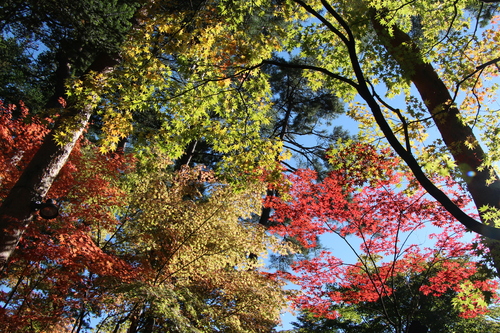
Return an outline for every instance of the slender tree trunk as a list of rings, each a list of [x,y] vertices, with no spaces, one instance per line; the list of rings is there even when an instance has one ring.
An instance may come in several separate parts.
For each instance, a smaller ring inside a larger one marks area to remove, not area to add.
[[[198,143],[198,140],[194,140],[189,143],[189,144],[186,149],[184,154],[181,157],[176,163],[176,169],[180,169],[183,165],[188,165],[188,167],[191,163],[192,158],[196,155],[196,147]]]
[[[500,180],[497,174],[490,185],[488,181],[491,177],[490,171],[485,167],[482,171],[480,167],[486,156],[471,128],[462,121],[459,110],[452,103],[452,97],[446,86],[430,63],[425,63],[417,46],[413,44],[411,38],[397,27],[392,27],[393,31],[392,35],[388,33],[387,28],[380,24],[378,20],[374,19],[373,24],[380,40],[410,79],[417,89],[444,141],[455,161],[462,172],[462,178],[467,182],[467,188],[470,193],[477,208],[488,206],[500,209]],[[497,269],[500,273],[500,242],[486,238],[486,243],[489,248]],[[466,146],[467,141],[477,143],[472,149]],[[483,223],[493,226],[490,221],[482,219]]]
[[[67,114],[60,118],[55,127],[45,138],[41,146],[5,199],[0,207],[0,271],[4,270],[21,237],[33,218],[32,202],[44,199],[53,182],[66,162],[77,141],[86,127],[93,109],[89,104],[80,110],[70,109]],[[117,64],[118,60],[106,54],[102,54],[97,57],[87,72],[107,73]],[[55,135],[67,121],[72,121],[75,129],[62,145],[58,144],[55,139]]]
[[[288,130],[291,117],[292,110],[292,106],[290,100],[290,94],[287,94],[286,98],[288,99],[287,103],[286,112],[283,120],[281,123],[281,128],[280,133],[276,136],[282,141],[283,141]],[[263,206],[261,212],[260,218],[259,219],[259,223],[268,229],[271,225],[270,220],[269,222],[271,212],[271,208]],[[266,197],[272,197],[279,196],[279,194],[276,190],[272,189],[267,189],[266,193]],[[276,161],[279,161],[279,155],[276,156]],[[275,127],[275,132],[277,129]]]

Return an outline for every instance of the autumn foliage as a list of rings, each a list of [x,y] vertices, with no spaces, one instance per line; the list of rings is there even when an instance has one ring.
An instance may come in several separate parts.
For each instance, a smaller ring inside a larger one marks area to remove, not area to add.
[[[16,103],[26,95],[25,103],[52,118],[39,118],[19,101],[18,108],[0,103],[0,307],[0,321],[8,332],[80,331],[91,329],[114,332],[271,332],[289,295],[297,309],[332,321],[347,308],[380,307],[384,323],[400,332],[389,310],[435,303],[445,300],[462,319],[482,317],[496,298],[496,283],[487,261],[500,273],[500,230],[495,224],[499,216],[500,178],[496,169],[500,150],[496,102],[499,54],[498,6],[495,1],[332,1],[318,0],[268,1],[142,1],[130,0],[63,2],[12,0],[1,6],[0,67],[0,98]],[[332,116],[344,111],[339,101],[347,103],[347,115],[359,124],[358,142],[336,142],[349,135],[336,126],[330,135]],[[262,273],[263,259],[269,251],[296,259],[286,272]],[[33,201],[56,198],[61,215],[46,221],[33,211]],[[304,170],[282,160],[292,154],[321,171]],[[302,293],[290,294],[282,290],[283,280],[301,285]],[[336,246],[343,243],[355,256],[353,262],[341,257]],[[309,148],[300,141],[300,137],[316,137],[318,144]],[[484,237],[474,240],[456,220]],[[301,250],[316,251],[314,258],[294,253]],[[285,176],[281,164],[296,172]],[[322,153],[333,145],[328,154],[329,166]],[[118,149],[126,139],[130,149]],[[80,138],[89,127],[93,134]],[[320,243],[331,245],[331,249],[319,248]],[[394,106],[386,100],[398,96]]]
[[[190,327],[239,332],[259,332],[268,330],[275,326],[286,301],[281,283],[258,270],[262,263],[257,257],[266,254],[268,248],[280,249],[277,238],[266,235],[264,228],[252,222],[250,216],[259,212],[264,184],[255,182],[237,195],[230,186],[219,181],[213,172],[200,167],[192,169],[185,167],[177,171],[170,170],[168,159],[138,160],[122,151],[102,155],[91,142],[81,139],[47,196],[58,201],[61,216],[46,221],[37,216],[29,226],[8,266],[2,273],[0,300],[2,306],[0,317],[5,329],[12,332],[79,331],[89,328],[89,316],[96,317],[93,324],[103,331],[152,329],[184,331]],[[3,196],[40,144],[50,122],[28,117],[28,110],[23,108],[19,112],[10,107],[2,107],[0,130],[4,144],[0,153],[5,172],[2,181]]]
[[[29,119],[28,115],[29,111],[22,103],[18,109],[13,105],[4,105],[0,99],[0,139],[1,149],[0,162],[3,167],[0,171],[1,190],[5,191],[9,190],[21,173],[24,167],[33,156],[36,150],[40,145],[44,137],[50,130],[42,124],[41,120],[36,118]],[[2,198],[7,194],[2,192]]]
[[[454,306],[463,318],[471,318],[487,312],[487,302],[491,301],[497,287],[497,282],[487,278],[481,265],[469,259],[474,255],[473,243],[464,241],[465,230],[436,202],[428,198],[420,188],[411,188],[412,178],[407,174],[395,170],[399,160],[386,151],[378,152],[368,144],[352,143],[330,152],[329,159],[333,169],[324,180],[318,182],[316,172],[309,170],[299,170],[288,177],[290,183],[289,192],[279,197],[269,197],[266,204],[274,210],[272,231],[280,236],[297,240],[305,249],[317,246],[317,239],[328,239],[328,245],[336,249],[338,242],[346,244],[358,259],[353,263],[339,259],[340,253],[323,249],[317,257],[298,260],[293,263],[290,272],[283,271],[278,274],[302,287],[303,294],[292,299],[298,309],[309,311],[321,317],[335,319],[339,314],[331,308],[336,304],[382,303],[381,310],[385,303],[397,302],[395,292],[404,287],[398,281],[418,281],[416,297],[441,296],[452,291]],[[457,191],[457,185],[443,178],[440,183],[447,186],[449,194],[460,207],[465,208],[469,201]],[[421,246],[422,239],[420,235],[427,233],[429,239]]]
[[[115,228],[117,223],[112,212],[112,207],[116,207],[123,198],[124,193],[116,185],[122,172],[127,170],[130,159],[125,156],[116,154],[100,155],[86,140],[81,140],[51,190],[48,197],[58,200],[60,208],[60,216],[52,220],[44,220],[37,216],[25,233],[9,266],[3,273],[4,277],[1,298],[3,309],[0,314],[4,323],[9,323],[4,328],[13,331],[32,330],[41,331],[56,324],[64,326],[67,310],[76,311],[86,304],[98,304],[102,299],[104,291],[93,284],[96,279],[126,281],[136,277],[138,272],[123,260],[99,247],[94,240],[96,235]],[[2,164],[2,196],[4,196],[41,144],[43,137],[49,130],[50,120],[29,116],[25,106],[16,111],[12,106],[2,106],[0,128],[2,147],[0,154],[0,160]]]
[[[407,174],[397,171],[398,160],[387,150],[377,152],[372,146],[350,142],[331,150],[328,157],[333,170],[320,182],[313,170],[299,170],[276,185],[282,196],[266,198],[266,205],[273,209],[271,232],[283,238],[294,239],[304,248],[314,248],[323,235],[333,234],[352,248],[357,257],[356,263],[345,263],[330,250],[322,250],[315,258],[296,260],[289,271],[263,275],[258,269],[261,264],[256,258],[265,255],[268,248],[284,254],[292,251],[251,221],[251,214],[259,214],[263,183],[253,183],[236,192],[218,180],[214,173],[201,167],[170,171],[168,159],[138,161],[124,152],[101,154],[92,143],[81,139],[48,195],[58,200],[62,214],[57,219],[47,221],[37,217],[27,230],[4,276],[1,300],[4,305],[0,315],[11,331],[84,329],[90,315],[101,317],[100,327],[158,328],[198,326],[236,331],[264,331],[273,327],[284,303],[284,294],[277,279],[286,279],[301,286],[304,292],[290,296],[296,307],[326,318],[336,318],[338,314],[332,305],[387,302],[394,296],[401,278],[418,281],[418,295],[438,297],[452,292],[454,306],[464,319],[487,313],[487,304],[493,300],[497,285],[471,257],[475,246],[462,240],[465,231],[439,204],[429,199]],[[50,122],[28,117],[28,110],[3,106],[1,132],[4,143],[0,158],[7,171],[2,177],[2,192],[12,185],[18,169],[22,169],[40,144]],[[456,203],[465,209],[468,201],[449,179],[440,179]],[[413,241],[413,233],[429,225],[436,227],[429,237],[432,243],[425,247]]]

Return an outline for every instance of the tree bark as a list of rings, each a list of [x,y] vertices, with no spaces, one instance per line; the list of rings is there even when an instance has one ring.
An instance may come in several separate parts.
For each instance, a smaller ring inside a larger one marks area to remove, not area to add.
[[[397,62],[417,89],[444,141],[455,161],[462,173],[462,178],[466,181],[468,190],[477,208],[488,206],[500,209],[500,178],[495,174],[492,184],[487,183],[491,176],[489,168],[479,169],[486,156],[471,128],[462,121],[458,108],[452,104],[452,96],[432,65],[423,61],[419,48],[412,41],[410,37],[396,26],[391,27],[394,32],[390,35],[386,29],[376,18],[372,20],[374,28],[380,40],[391,55]],[[486,239],[486,243],[489,248],[497,269],[500,273],[500,242],[490,239]],[[466,146],[467,141],[477,143],[472,149]],[[482,218],[482,223],[495,227],[493,223]]]
[[[93,109],[88,105],[81,109],[70,109],[67,114],[60,118],[54,128],[44,139],[43,143],[18,180],[0,206],[0,271],[4,270],[21,237],[33,218],[34,212],[31,207],[31,202],[43,200],[61,169],[66,162],[77,141],[86,127]],[[103,73],[109,72],[119,61],[106,54],[98,55],[88,70],[86,75],[92,72]],[[67,121],[72,121],[75,129],[62,145],[56,142],[55,135]]]

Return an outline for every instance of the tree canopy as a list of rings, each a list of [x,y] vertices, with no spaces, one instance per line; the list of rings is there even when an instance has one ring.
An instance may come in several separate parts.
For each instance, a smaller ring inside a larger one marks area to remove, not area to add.
[[[495,110],[498,68],[498,3],[474,0],[393,2],[360,0],[156,1],[145,0],[25,1],[10,0],[1,6],[0,34],[0,185],[0,261],[3,309],[0,313],[13,331],[82,331],[94,324],[96,331],[271,332],[288,297],[300,310],[327,320],[360,315],[398,333],[422,325],[432,330],[431,304],[448,313],[450,325],[470,325],[461,319],[484,318],[496,292],[491,268],[500,268],[498,145],[498,123]],[[363,244],[356,263],[344,265],[334,253],[316,246],[324,233],[334,233],[342,240],[359,237]],[[290,259],[292,272],[265,273],[262,260],[269,253]],[[437,228],[429,248],[410,243],[410,238],[425,222]],[[37,214],[36,203],[56,198],[60,216],[46,222]],[[337,119],[342,112],[359,123],[360,133],[348,133]],[[304,286],[301,293],[284,292],[282,283],[292,280]],[[461,239],[468,230],[480,235],[470,244]],[[373,304],[382,305],[383,313],[371,311]],[[363,325],[353,319],[348,325]]]
[[[427,199],[421,189],[411,193],[405,193],[395,188],[396,184],[412,181],[393,169],[399,160],[386,152],[379,155],[371,146],[356,143],[331,152],[330,161],[335,168],[320,182],[315,181],[316,176],[312,170],[300,170],[289,177],[291,185],[287,196],[268,198],[268,204],[273,210],[271,231],[283,237],[294,237],[306,248],[316,246],[316,240],[330,233],[329,241],[331,248],[339,248],[338,243],[345,243],[357,259],[354,263],[340,259],[344,254],[325,249],[313,258],[298,258],[291,265],[291,270],[277,273],[301,287],[303,293],[292,299],[296,307],[320,319],[324,325],[346,331],[415,332],[431,331],[444,332],[461,323],[461,318],[470,319],[487,313],[487,307],[496,297],[497,284],[493,279],[494,274],[485,266],[470,259],[475,254],[474,243],[461,241],[465,230],[442,207]],[[428,224],[439,227],[438,232],[429,234],[430,244],[415,236],[420,229],[429,228]],[[460,206],[467,206],[467,200],[458,192],[451,192],[453,185],[449,183],[450,194]],[[359,155],[371,156],[373,164]]]

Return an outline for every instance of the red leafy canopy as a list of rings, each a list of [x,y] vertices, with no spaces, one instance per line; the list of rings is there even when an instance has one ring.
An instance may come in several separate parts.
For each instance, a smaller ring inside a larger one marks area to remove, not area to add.
[[[42,141],[44,136],[50,131],[42,122],[42,120],[35,118],[30,119],[28,115],[28,110],[21,102],[18,110],[13,104],[5,106],[0,99],[0,167],[0,179],[1,189],[0,196],[3,198],[14,183],[19,177],[26,164],[30,161]],[[45,119],[44,122],[48,123],[49,119]]]
[[[409,176],[395,171],[394,166],[399,162],[386,152],[379,153],[372,147],[362,144],[353,144],[331,153],[330,161],[334,170],[321,182],[316,182],[316,172],[309,170],[299,170],[288,177],[291,184],[288,195],[267,198],[266,204],[274,210],[272,231],[282,236],[295,238],[305,247],[315,247],[318,235],[334,234],[351,247],[359,261],[349,265],[329,251],[323,251],[316,258],[297,261],[292,266],[292,273],[280,273],[286,278],[301,286],[304,294],[294,299],[296,306],[333,319],[337,315],[329,310],[333,303],[355,304],[361,302],[373,302],[385,296],[390,296],[393,292],[392,277],[400,275],[408,276],[423,273],[431,275],[420,288],[421,293],[439,296],[450,290],[460,293],[465,285],[477,272],[477,263],[464,259],[472,253],[472,244],[460,241],[465,230],[453,217],[434,201],[428,199],[421,190],[403,192],[395,189],[401,184],[410,184]],[[440,228],[439,233],[429,235],[434,246],[422,248],[410,242],[413,233],[428,224]],[[483,291],[494,291],[497,285],[491,281],[475,281],[473,287]],[[486,311],[485,307],[480,305],[471,310],[464,305],[463,316],[470,317]],[[451,190],[449,194],[459,206],[464,207],[467,201]],[[354,249],[354,242],[361,243],[359,252]],[[335,292],[326,285],[334,285],[338,287]]]
[[[56,323],[63,325],[68,312],[86,306],[101,307],[106,293],[106,288],[112,288],[112,281],[129,281],[136,278],[140,272],[117,255],[102,247],[105,243],[104,236],[120,227],[111,207],[120,206],[124,193],[118,188],[119,179],[132,163],[126,155],[120,154],[101,155],[89,142],[80,141],[73,150],[71,156],[51,188],[47,198],[55,198],[60,206],[60,216],[51,220],[43,220],[37,215],[26,231],[6,271],[0,296],[3,309],[0,313],[0,322],[9,323],[5,329],[11,331],[30,326],[34,322],[51,327]],[[51,121],[28,116],[28,109],[22,107],[18,110],[0,103],[0,199],[5,196],[41,144],[44,137],[50,130],[46,127]]]

